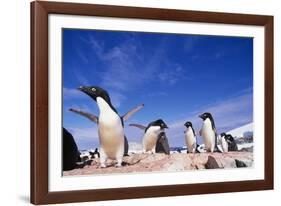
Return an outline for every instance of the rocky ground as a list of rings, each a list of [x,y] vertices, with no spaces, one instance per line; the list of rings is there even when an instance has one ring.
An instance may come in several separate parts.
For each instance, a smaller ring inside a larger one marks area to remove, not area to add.
[[[63,172],[63,176],[82,175],[102,174],[123,173],[132,173],[164,171],[183,171],[187,170],[208,169],[230,168],[245,167],[251,167],[253,163],[253,153],[244,151],[245,152],[212,153],[198,153],[194,154],[174,153],[169,155],[161,154],[130,154],[130,156],[124,157],[123,167],[115,168],[115,161],[107,161],[108,168],[99,168],[99,159],[89,160],[87,165],[81,167],[73,170]]]

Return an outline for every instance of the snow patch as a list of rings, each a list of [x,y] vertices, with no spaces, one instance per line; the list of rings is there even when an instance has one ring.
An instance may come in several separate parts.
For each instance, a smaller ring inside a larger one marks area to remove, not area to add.
[[[227,131],[227,134],[231,134],[233,137],[237,138],[246,137],[250,135],[253,135],[253,122],[248,124],[247,124],[237,128],[229,131],[228,133]]]

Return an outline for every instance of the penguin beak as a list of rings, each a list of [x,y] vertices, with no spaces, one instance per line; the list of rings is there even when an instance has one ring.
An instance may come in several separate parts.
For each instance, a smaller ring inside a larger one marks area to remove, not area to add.
[[[84,86],[80,86],[76,89],[80,91],[85,91],[85,87]]]
[[[203,114],[200,114],[198,117],[202,119],[203,119]]]
[[[165,123],[164,126],[161,128],[165,128],[168,129],[168,127]]]

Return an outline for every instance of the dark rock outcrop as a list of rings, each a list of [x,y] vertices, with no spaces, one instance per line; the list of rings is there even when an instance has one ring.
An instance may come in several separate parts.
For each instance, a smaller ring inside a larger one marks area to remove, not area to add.
[[[220,168],[216,160],[213,156],[208,156],[208,159],[205,165],[205,168],[208,169],[216,169]]]
[[[71,170],[76,168],[76,163],[80,161],[80,153],[78,150],[78,148],[74,139],[71,133],[69,133],[64,127],[63,129],[63,169],[64,171]]]
[[[239,168],[243,167],[247,167],[247,166],[244,162],[237,159],[235,159],[236,167]]]

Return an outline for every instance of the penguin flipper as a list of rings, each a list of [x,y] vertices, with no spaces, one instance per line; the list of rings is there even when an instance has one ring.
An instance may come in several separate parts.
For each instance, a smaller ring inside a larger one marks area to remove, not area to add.
[[[126,121],[134,114],[144,107],[144,104],[142,104],[134,108],[129,111],[124,115],[122,117],[123,121]]]
[[[129,124],[129,126],[133,126],[143,130],[147,129],[146,128],[145,126],[138,124]]]
[[[222,152],[218,147],[217,140],[218,142],[218,136],[216,130],[216,128],[214,128],[215,134],[215,145],[214,152],[222,153]]]
[[[92,114],[79,110],[71,108],[68,110],[70,111],[85,117],[92,121],[96,123],[98,123],[98,117]]]
[[[200,145],[196,144],[196,151],[195,149],[196,153],[201,153],[198,149]]]
[[[214,149],[214,152],[221,153],[223,152],[218,148],[217,144]]]
[[[128,155],[129,147],[128,141],[125,135],[124,137],[124,156],[130,156]]]

